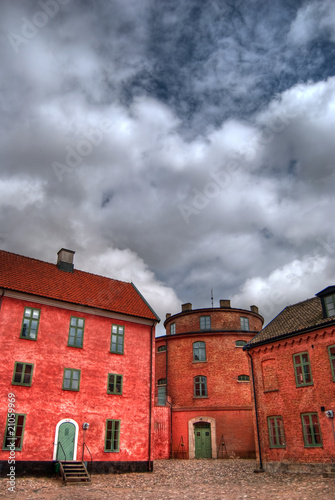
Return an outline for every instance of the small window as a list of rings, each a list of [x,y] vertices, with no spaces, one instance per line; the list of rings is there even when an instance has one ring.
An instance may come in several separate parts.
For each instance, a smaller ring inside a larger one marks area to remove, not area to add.
[[[166,345],[161,345],[163,346],[159,346],[157,350],[159,352],[163,352],[167,350],[166,347]]]
[[[31,308],[26,306],[24,313],[20,337],[25,339],[36,340],[37,338],[37,334],[40,316],[40,310]]]
[[[75,317],[71,317],[70,324],[68,342],[68,346],[83,348],[83,342],[84,328],[85,320],[82,318]]]
[[[120,420],[108,419],[106,421],[105,446],[104,451],[107,452],[119,452],[120,446]]]
[[[116,325],[112,325],[111,344],[111,346],[110,350],[112,353],[119,354],[123,354],[124,352],[124,326]]]
[[[237,340],[235,343],[235,347],[242,347],[248,343],[244,340]]]
[[[15,363],[12,384],[15,385],[31,386],[32,381],[33,369],[33,364],[28,363],[16,362]]]
[[[173,322],[170,326],[170,333],[171,335],[176,334],[176,324],[174,323]]]
[[[269,438],[270,448],[284,448],[285,446],[284,428],[283,424],[283,420],[281,416],[274,416],[272,417],[268,417],[268,424]]]
[[[333,381],[335,381],[335,345],[333,346],[329,346],[328,348],[330,361],[332,373]]]
[[[241,330],[245,331],[249,331],[249,319],[245,317],[240,317],[240,322]]]
[[[164,379],[160,379],[157,381],[158,389],[158,406],[165,406],[166,404],[166,386],[167,380],[165,377]]]
[[[207,378],[204,376],[198,376],[194,377],[194,397],[207,397]]]
[[[157,382],[158,385],[166,385],[167,383],[167,379],[165,378],[161,379],[160,378]]]
[[[239,375],[238,377],[238,381],[243,382],[249,382],[250,380],[250,376],[248,375]]]
[[[8,416],[3,446],[3,450],[13,450],[13,446],[14,444],[14,449],[18,451],[22,450],[23,439],[25,422],[26,416],[25,414],[9,414]]]
[[[296,386],[299,387],[313,384],[310,364],[308,352],[304,353],[300,353],[293,356],[295,373],[296,381]]]
[[[205,342],[199,341],[193,343],[193,361],[206,361],[206,346]]]
[[[200,330],[210,330],[211,328],[211,317],[209,316],[201,316],[200,319]]]
[[[301,415],[305,447],[318,447],[322,446],[321,432],[317,413],[306,413]]]
[[[64,370],[63,383],[63,387],[62,387],[64,390],[79,391],[80,381],[80,373],[81,371],[77,369],[71,369],[65,368]]]
[[[123,376],[118,374],[108,374],[108,378],[107,393],[110,394],[122,394],[122,390]]]
[[[331,317],[335,315],[335,294],[332,294],[332,295],[325,297],[324,300],[325,305],[327,313],[327,317]]]

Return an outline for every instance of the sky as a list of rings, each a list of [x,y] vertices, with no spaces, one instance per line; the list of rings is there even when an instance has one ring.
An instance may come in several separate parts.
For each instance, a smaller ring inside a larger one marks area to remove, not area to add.
[[[211,307],[211,289],[215,308],[221,299],[230,299],[233,307],[249,309],[255,303],[267,323],[288,305],[310,298],[327,286],[335,284],[335,200],[335,2],[331,0],[135,0],[1,0],[0,25],[0,249],[55,263],[59,248],[75,250],[75,268],[134,283],[162,320],[157,332],[163,335],[165,314],[180,312],[182,303],[191,302],[194,308]]]

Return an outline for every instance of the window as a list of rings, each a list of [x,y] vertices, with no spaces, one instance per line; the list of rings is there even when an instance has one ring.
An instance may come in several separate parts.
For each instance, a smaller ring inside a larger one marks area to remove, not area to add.
[[[194,377],[194,397],[207,397],[207,378],[204,376],[198,376]]]
[[[308,353],[303,353],[297,354],[293,356],[295,372],[296,382],[297,387],[309,385],[313,385],[310,363]]]
[[[124,326],[116,325],[112,325],[111,344],[111,346],[110,350],[112,353],[119,354],[123,354],[124,352]]]
[[[37,332],[39,323],[40,313],[40,309],[33,309],[26,306],[24,314],[21,331],[20,338],[35,340],[37,339]]]
[[[307,413],[305,414],[301,414],[302,423],[305,447],[315,447],[322,446],[321,432],[317,413]]]
[[[12,384],[15,385],[31,386],[32,380],[33,368],[33,364],[28,363],[16,362],[15,363]]]
[[[201,316],[200,319],[200,329],[203,330],[210,330],[211,328],[211,317],[209,316]]]
[[[249,382],[250,380],[250,376],[248,375],[239,375],[238,377],[238,381],[245,382]]]
[[[248,343],[244,340],[237,340],[235,343],[235,347],[242,347]]]
[[[335,294],[334,294],[324,298],[324,301],[327,313],[327,317],[331,317],[335,315]]]
[[[159,346],[157,350],[159,352],[163,352],[167,350],[166,347],[166,345],[161,345],[163,346]]]
[[[68,346],[83,348],[83,341],[84,327],[85,321],[83,318],[71,317],[69,331]]]
[[[63,383],[63,389],[66,390],[79,391],[80,379],[80,370],[76,369],[71,369],[65,368],[64,370]]]
[[[118,452],[120,447],[120,420],[108,419],[106,421],[105,448],[105,452]]]
[[[332,371],[333,381],[335,381],[335,346],[330,346],[328,347],[330,362]]]
[[[206,346],[205,342],[199,341],[193,343],[193,361],[206,361]]]
[[[283,424],[283,420],[281,416],[274,416],[272,417],[268,417],[268,424],[269,438],[270,448],[284,448],[285,446],[284,428]]]
[[[158,389],[158,405],[161,406],[165,406],[166,404],[166,386],[167,380],[165,377],[164,379],[160,379],[157,381]]]
[[[122,375],[114,374],[108,374],[108,378],[107,393],[110,394],[122,394],[122,387],[123,377]]]
[[[3,445],[3,449],[6,450],[12,449],[14,444],[15,450],[22,451],[23,438],[26,414],[9,414],[6,427],[4,441]]]
[[[245,331],[249,331],[249,319],[245,317],[240,317],[240,322],[241,330]]]
[[[174,323],[173,322],[170,326],[170,333],[171,335],[176,334],[176,324]]]

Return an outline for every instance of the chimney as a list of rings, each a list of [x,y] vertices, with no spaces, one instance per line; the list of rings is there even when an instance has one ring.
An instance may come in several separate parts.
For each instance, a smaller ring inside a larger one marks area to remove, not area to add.
[[[73,263],[75,251],[70,250],[62,248],[62,249],[58,251],[57,256],[58,254],[57,267],[58,269],[64,271],[72,273],[74,268],[74,264]]]
[[[170,316],[171,318],[171,313],[166,313],[166,318],[167,320]]]
[[[220,301],[220,308],[231,308],[231,304],[230,300],[222,299]]]
[[[182,312],[183,312],[187,311],[192,310],[192,304],[190,303],[184,303],[186,304],[182,304]]]
[[[251,311],[258,314],[259,312],[259,310],[257,306],[255,305],[251,305],[250,308]]]

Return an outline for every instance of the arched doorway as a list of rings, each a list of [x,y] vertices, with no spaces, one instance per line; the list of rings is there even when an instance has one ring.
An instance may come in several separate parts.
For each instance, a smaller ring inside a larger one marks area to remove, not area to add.
[[[189,420],[188,425],[189,447],[189,459],[200,458],[217,458],[216,429],[216,422],[214,418],[201,416]]]
[[[54,446],[53,460],[76,460],[77,451],[78,435],[79,426],[74,420],[70,419],[63,419],[57,424],[56,428]]]

